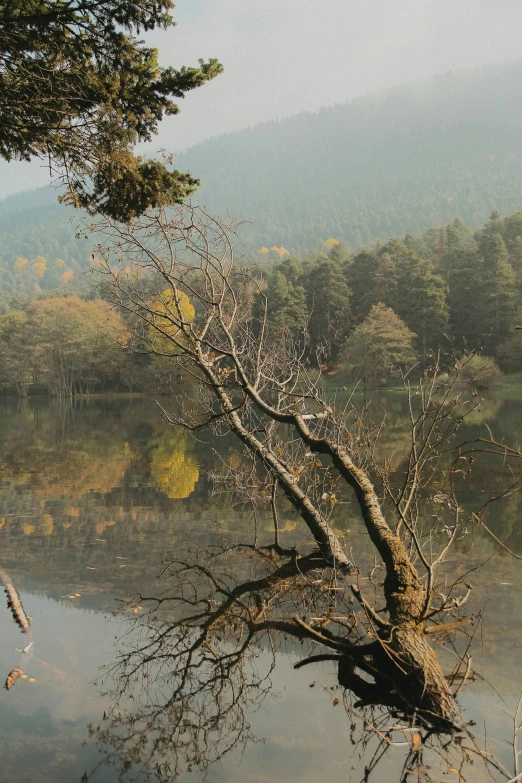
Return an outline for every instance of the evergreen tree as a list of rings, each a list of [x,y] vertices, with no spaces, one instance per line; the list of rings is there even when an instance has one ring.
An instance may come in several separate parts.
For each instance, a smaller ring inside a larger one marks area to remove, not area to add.
[[[482,272],[480,284],[480,315],[492,332],[488,340],[489,350],[496,351],[499,345],[506,340],[514,327],[515,311],[515,274],[509,262],[509,256],[505,243],[497,229],[501,227],[495,213],[480,238],[479,246],[482,262]]]
[[[342,243],[338,242],[337,244],[333,245],[330,249],[328,254],[330,259],[336,262],[341,265],[346,264],[349,258],[348,253],[345,247]]]
[[[366,248],[361,250],[354,255],[349,266],[347,268],[347,280],[352,296],[351,303],[353,316],[356,322],[362,321],[366,316],[371,308],[378,300],[376,297],[376,276],[379,265],[378,247],[376,248]]]
[[[269,279],[268,300],[268,307],[267,311],[269,323],[276,327],[283,327],[297,332],[305,329],[308,318],[308,314],[305,289],[302,285],[292,282],[280,269],[276,269]]]
[[[371,308],[370,312],[363,322],[357,326],[347,341],[342,352],[342,358],[351,377],[354,381],[361,380],[366,384],[382,384],[394,375],[398,375],[401,369],[413,364],[415,360],[415,352],[412,344],[415,336],[400,317],[381,302]]]
[[[135,156],[132,151],[137,141],[149,141],[163,115],[174,115],[180,110],[174,101],[215,76],[222,70],[218,60],[200,61],[198,67],[177,69],[159,67],[156,50],[145,45],[133,34],[173,25],[171,0],[0,0],[0,156],[7,160],[41,157],[66,179],[69,187],[68,200],[75,205],[125,221],[151,207],[182,201],[199,184],[190,175],[171,170],[158,161]]]
[[[482,342],[487,326],[483,320],[483,311],[480,305],[483,297],[481,277],[483,270],[482,261],[478,252],[470,250],[464,250],[459,253],[452,253],[450,283],[448,298],[450,332],[456,348],[460,350],[477,348]]]
[[[448,320],[448,311],[446,303],[446,287],[442,278],[434,272],[433,264],[430,260],[422,258],[401,243],[394,243],[397,284],[395,292],[395,299],[390,299],[387,303],[395,305],[394,310],[417,336],[417,347],[421,357],[425,358],[429,350],[437,349],[441,345]]]
[[[326,364],[330,367],[336,363],[341,349],[351,324],[350,297],[350,292],[340,266],[337,262],[331,259],[325,259],[309,272],[307,282],[308,308],[310,313],[309,330],[312,349],[320,348]]]

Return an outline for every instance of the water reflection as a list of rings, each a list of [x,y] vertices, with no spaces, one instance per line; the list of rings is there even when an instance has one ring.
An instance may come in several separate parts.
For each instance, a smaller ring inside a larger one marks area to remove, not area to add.
[[[157,576],[166,553],[184,548],[200,554],[211,545],[248,540],[251,520],[223,496],[211,494],[207,472],[216,466],[209,444],[164,427],[155,406],[140,400],[102,400],[86,405],[62,407],[30,401],[24,405],[2,403],[0,422],[0,535],[2,562],[21,591],[24,608],[34,617],[35,657],[29,673],[37,682],[19,682],[12,692],[1,695],[0,724],[9,740],[0,767],[2,780],[70,781],[96,766],[94,745],[82,748],[88,722],[105,730],[100,718],[112,705],[92,685],[99,664],[111,664],[120,648],[111,647],[122,628],[108,624],[101,610],[115,605],[115,599],[158,594]],[[359,780],[379,744],[349,712],[355,700],[344,703],[334,664],[325,663],[316,669],[292,671],[292,665],[307,654],[298,639],[269,645],[268,641],[251,645],[235,690],[237,701],[221,701],[230,722],[218,725],[207,698],[202,709],[195,700],[188,727],[180,722],[179,757],[172,758],[173,711],[147,712],[146,705],[158,705],[168,692],[170,658],[150,661],[150,676],[138,681],[139,694],[133,693],[135,718],[149,720],[165,743],[158,746],[159,779],[167,779],[168,763],[189,779],[196,773],[187,767],[220,754],[220,741],[237,750],[247,743],[250,752],[240,768],[229,754],[207,774],[214,780],[314,780],[326,774],[330,780]],[[482,677],[460,694],[467,718],[477,721],[476,736],[482,742],[484,714],[488,714],[488,738],[495,753],[506,765],[511,763],[509,720],[501,709],[513,712],[522,685],[518,667],[522,608],[517,598],[521,586],[520,567],[479,531],[459,541],[446,570],[450,576],[461,575],[492,557],[474,582],[474,606],[486,609],[474,664]],[[386,407],[389,428],[379,456],[400,476],[409,443],[404,435],[407,411],[398,395],[373,400],[376,422],[382,406]],[[498,399],[483,406],[468,432],[487,421],[497,437],[511,440],[522,424],[522,404]],[[516,551],[522,551],[519,496],[515,494],[489,513],[488,524]],[[171,627],[176,614],[170,605],[146,614],[152,606],[145,601],[137,614],[130,612],[129,645]],[[349,532],[357,560],[369,555],[366,540],[348,503],[336,508],[337,528]],[[389,747],[383,764],[374,770],[372,781],[400,780],[405,748]],[[452,780],[451,766],[426,749],[415,780],[431,775],[434,780]],[[19,638],[6,611],[2,626],[5,648],[0,655],[3,671],[9,670]],[[281,521],[285,546],[303,547],[305,541],[290,510],[284,510]],[[478,462],[470,488],[462,487],[464,504],[491,481],[491,468]],[[230,653],[231,637],[241,641],[232,621],[223,631],[220,652]],[[234,579],[252,576],[257,566],[234,560]],[[124,764],[117,771],[99,767],[93,780],[115,781]],[[200,721],[207,721],[206,743],[198,750],[195,733]],[[260,544],[269,542],[270,522],[259,518]],[[440,654],[446,674],[456,666],[451,651]],[[476,763],[467,779],[485,781],[487,773]],[[123,775],[139,779],[140,770],[134,767]],[[372,712],[366,719],[379,724],[379,716]],[[265,744],[251,744],[251,739],[269,738]],[[463,642],[455,638],[456,649],[463,653]],[[507,701],[505,708],[489,684]],[[128,761],[127,752],[112,759]]]
[[[170,583],[159,600],[139,598],[149,606],[144,615],[135,619],[120,640],[117,664],[110,667],[105,682],[111,693],[111,705],[105,720],[90,729],[106,758],[126,771],[129,779],[185,780],[195,768],[222,779],[213,766],[229,754],[240,755],[261,736],[256,734],[257,712],[262,705],[271,715],[278,709],[270,699],[282,685],[277,676],[283,658],[300,670],[317,648],[290,621],[299,610],[322,612],[309,579],[317,570],[306,556],[301,559],[298,574],[274,566],[267,568],[265,557],[251,550],[225,550],[218,546],[168,566],[165,573]],[[474,729],[462,731],[456,744],[423,730],[419,714],[419,728],[411,728],[403,715],[404,705],[387,690],[346,670],[347,659],[337,653],[319,656],[324,660],[339,662],[338,672],[332,667],[306,672],[306,683],[329,710],[337,707],[338,723],[327,740],[328,748],[341,731],[344,753],[344,776],[350,767],[350,781],[441,781],[440,775],[458,775],[451,780],[502,780],[502,747],[497,737],[506,731],[506,719],[487,726],[496,757],[494,767],[478,753],[485,736],[474,728],[488,703],[500,707],[501,699],[478,674],[472,698],[479,699],[467,716]],[[271,611],[262,633],[255,635],[254,629],[268,603]],[[306,722],[295,712],[289,721],[304,731]],[[285,665],[286,683],[300,687]],[[456,668],[447,654],[444,661],[448,671]],[[270,780],[267,769],[253,779]],[[239,573],[251,576],[245,583],[237,582]],[[451,632],[457,651],[460,642]],[[288,621],[286,635],[281,620]],[[305,773],[304,781],[315,777]],[[274,738],[273,725],[268,736]]]
[[[149,442],[151,453],[150,471],[152,479],[157,490],[163,493],[170,499],[188,498],[194,491],[199,478],[199,469],[195,457],[192,452],[192,446],[189,433],[176,429],[163,427],[155,433]]]

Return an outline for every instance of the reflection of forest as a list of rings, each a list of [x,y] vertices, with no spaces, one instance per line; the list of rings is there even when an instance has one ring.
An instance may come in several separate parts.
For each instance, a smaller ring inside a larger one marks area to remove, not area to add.
[[[0,414],[0,529],[1,563],[21,592],[42,592],[78,611],[64,611],[63,637],[70,635],[70,617],[116,605],[115,598],[131,598],[127,620],[147,623],[146,604],[134,614],[136,592],[151,595],[173,588],[172,574],[165,583],[157,579],[167,553],[184,558],[188,552],[199,561],[214,543],[252,542],[252,515],[248,508],[234,505],[230,495],[215,493],[207,475],[219,467],[213,449],[217,446],[227,462],[241,463],[236,442],[201,434],[197,438],[165,424],[154,404],[144,400],[114,399],[85,401],[69,406],[30,401],[18,406],[4,404]],[[441,585],[459,575],[473,584],[473,610],[485,608],[484,625],[480,630],[483,657],[472,665],[509,701],[519,685],[517,675],[522,607],[517,598],[521,583],[520,565],[476,529],[473,536],[464,536],[456,545],[440,574]],[[402,394],[377,394],[362,419],[377,425],[386,412],[385,426],[375,457],[381,465],[386,462],[393,481],[402,479],[409,448],[408,414]],[[491,399],[458,431],[460,441],[477,435],[486,420],[497,438],[511,441],[522,425],[522,404]],[[332,509],[334,528],[345,532],[345,540],[361,569],[361,580],[368,595],[372,593],[366,575],[374,564],[373,554],[348,491]],[[516,551],[522,553],[522,537],[518,523],[521,498],[515,494],[488,511],[488,524]],[[471,477],[460,484],[460,502],[464,506],[492,488],[491,464],[477,457]],[[310,544],[295,513],[282,503],[280,510],[280,529],[283,543],[306,551]],[[491,694],[480,680],[462,694],[467,716],[475,719],[491,707]],[[266,507],[257,508],[258,543],[272,542],[272,522]],[[248,580],[256,573],[249,558],[233,556],[233,580]],[[257,666],[267,660],[272,648],[264,638],[252,647],[252,663]],[[275,651],[306,656],[298,639],[278,640]],[[437,648],[444,673],[453,670],[454,654]],[[293,674],[296,692],[313,678],[307,670]],[[39,620],[42,610],[32,596],[26,608]],[[492,721],[487,731],[502,737],[504,723]],[[326,668],[312,674],[323,683]],[[165,617],[172,623],[172,608],[169,604]],[[465,637],[455,643],[462,654]],[[158,612],[157,627],[166,619]],[[215,550],[211,550],[211,564],[215,567]],[[287,660],[278,671],[288,672]],[[361,425],[354,415],[354,431]],[[486,562],[477,575],[472,570]],[[235,448],[232,458],[228,450],[231,443]],[[80,599],[66,598],[78,592]]]
[[[4,405],[0,428],[0,531],[4,563],[9,561],[26,572],[30,561],[32,576],[42,575],[46,582],[71,579],[105,584],[123,580],[114,571],[114,547],[123,556],[140,549],[139,563],[150,562],[157,568],[169,543],[173,527],[182,522],[185,530],[190,529],[192,516],[200,504],[194,499],[189,512],[182,502],[195,492],[199,476],[198,458],[189,434],[164,426],[154,405],[141,401],[120,400],[108,401],[97,400],[75,404],[38,404]]]
[[[32,588],[45,589],[59,583],[82,583],[84,592],[115,587],[122,592],[134,592],[143,579],[155,579],[166,552],[182,540],[204,546],[216,535],[246,534],[251,528],[250,512],[231,505],[229,496],[212,494],[207,475],[217,462],[208,443],[163,422],[154,403],[139,399],[107,398],[61,405],[46,402],[4,403],[0,420],[0,539],[3,565],[36,582]],[[379,395],[371,403],[371,418],[378,423],[386,411],[386,422],[375,457],[399,479],[409,450],[408,415],[404,396],[397,394]],[[522,409],[515,403],[490,400],[483,407],[483,416],[499,438],[510,436],[521,427]],[[491,510],[490,524],[508,538],[513,549],[522,549],[519,527],[519,495],[514,495],[500,508]],[[351,543],[362,558],[366,543],[348,497],[334,509],[334,525],[341,530],[351,530]],[[304,543],[295,514],[284,508],[280,526],[289,542]],[[487,463],[474,467],[473,482],[461,488],[464,504],[467,492],[487,484],[490,477]],[[474,413],[474,420],[460,431],[464,440],[481,424],[479,411]],[[260,509],[260,534],[264,536],[271,525]],[[466,537],[456,548],[464,555],[473,542]],[[493,549],[491,540],[483,540],[480,551],[487,556]],[[221,440],[211,444],[226,450],[229,442]]]

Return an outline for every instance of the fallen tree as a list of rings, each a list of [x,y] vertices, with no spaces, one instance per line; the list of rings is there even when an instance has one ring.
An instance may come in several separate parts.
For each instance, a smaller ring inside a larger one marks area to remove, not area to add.
[[[384,705],[395,715],[432,733],[456,733],[464,727],[451,685],[463,665],[469,677],[470,661],[464,657],[448,681],[429,642],[433,635],[464,627],[471,586],[457,581],[442,592],[435,575],[456,540],[465,533],[469,515],[458,505],[458,485],[470,469],[467,457],[455,451],[457,429],[480,402],[459,385],[460,366],[442,377],[436,359],[413,387],[404,379],[409,392],[411,444],[401,480],[375,456],[380,426],[365,420],[365,412],[356,411],[351,398],[338,405],[325,394],[320,373],[309,364],[305,337],[270,326],[262,278],[238,254],[238,239],[234,222],[224,223],[195,208],[184,206],[175,213],[158,212],[125,227],[107,221],[95,227],[105,238],[98,251],[97,274],[108,298],[130,317],[138,349],[176,358],[191,383],[179,392],[176,410],[162,410],[168,423],[196,431],[213,426],[217,434],[233,432],[244,446],[240,466],[225,464],[214,480],[252,505],[267,503],[274,520],[274,542],[262,550],[256,541],[247,549],[261,560],[259,577],[244,580],[216,575],[201,553],[197,559],[175,559],[167,569],[181,581],[179,591],[157,601],[174,603],[176,619],[158,628],[149,625],[150,637],[123,661],[134,675],[158,656],[168,663],[172,693],[167,706],[179,708],[191,698],[229,681],[253,644],[275,633],[305,641],[317,649],[298,666],[331,659],[337,664],[339,683],[356,695],[358,706]],[[361,588],[363,575],[339,536],[339,508],[346,502],[355,503],[377,558],[370,574],[371,596]],[[305,553],[281,546],[277,507],[289,503],[304,523],[315,546]],[[212,673],[203,689],[190,690],[208,664]],[[508,454],[497,448],[505,460],[521,458],[518,450]],[[518,480],[511,477],[510,492],[518,488]],[[178,729],[186,725],[178,708]],[[221,647],[225,628],[229,630],[225,648]]]

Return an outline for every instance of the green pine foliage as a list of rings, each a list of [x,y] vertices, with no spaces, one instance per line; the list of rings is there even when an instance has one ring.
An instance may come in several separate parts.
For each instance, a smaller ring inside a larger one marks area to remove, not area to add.
[[[352,322],[350,305],[350,290],[339,263],[330,257],[320,261],[308,274],[307,281],[308,305],[310,314],[308,326],[311,344],[319,362],[331,366],[337,363],[340,349],[349,330]]]
[[[116,220],[128,221],[148,208],[181,202],[194,191],[199,181],[156,160],[147,160],[132,151],[138,142],[150,140],[163,116],[178,114],[179,108],[175,101],[220,73],[223,67],[216,60],[200,61],[197,67],[161,68],[157,50],[148,46],[138,37],[144,32],[172,26],[173,0],[0,0],[0,156],[6,160],[40,158],[68,185],[65,201],[94,213],[102,213]]]
[[[384,304],[378,303],[372,307],[365,319],[353,330],[342,351],[342,359],[353,382],[361,380],[364,384],[381,385],[387,382],[391,377],[400,375],[401,371],[407,371],[415,362],[416,358],[413,343],[415,336],[408,328],[404,322],[391,308],[387,308]]]
[[[308,343],[310,360],[332,369],[342,366],[345,345],[376,308],[399,318],[409,332],[414,353],[421,368],[437,351],[447,358],[453,355],[462,356],[481,347],[508,371],[522,369],[522,356],[515,326],[522,322],[522,276],[521,272],[522,212],[504,219],[494,213],[483,229],[474,232],[458,219],[444,229],[431,229],[416,237],[409,235],[383,243],[377,242],[350,255],[339,242],[309,254],[301,261],[289,258],[273,267],[266,276],[269,321],[272,325],[304,330]],[[302,293],[295,299],[290,294],[293,285],[306,291],[306,309]],[[292,284],[285,275],[284,269],[295,271]]]

